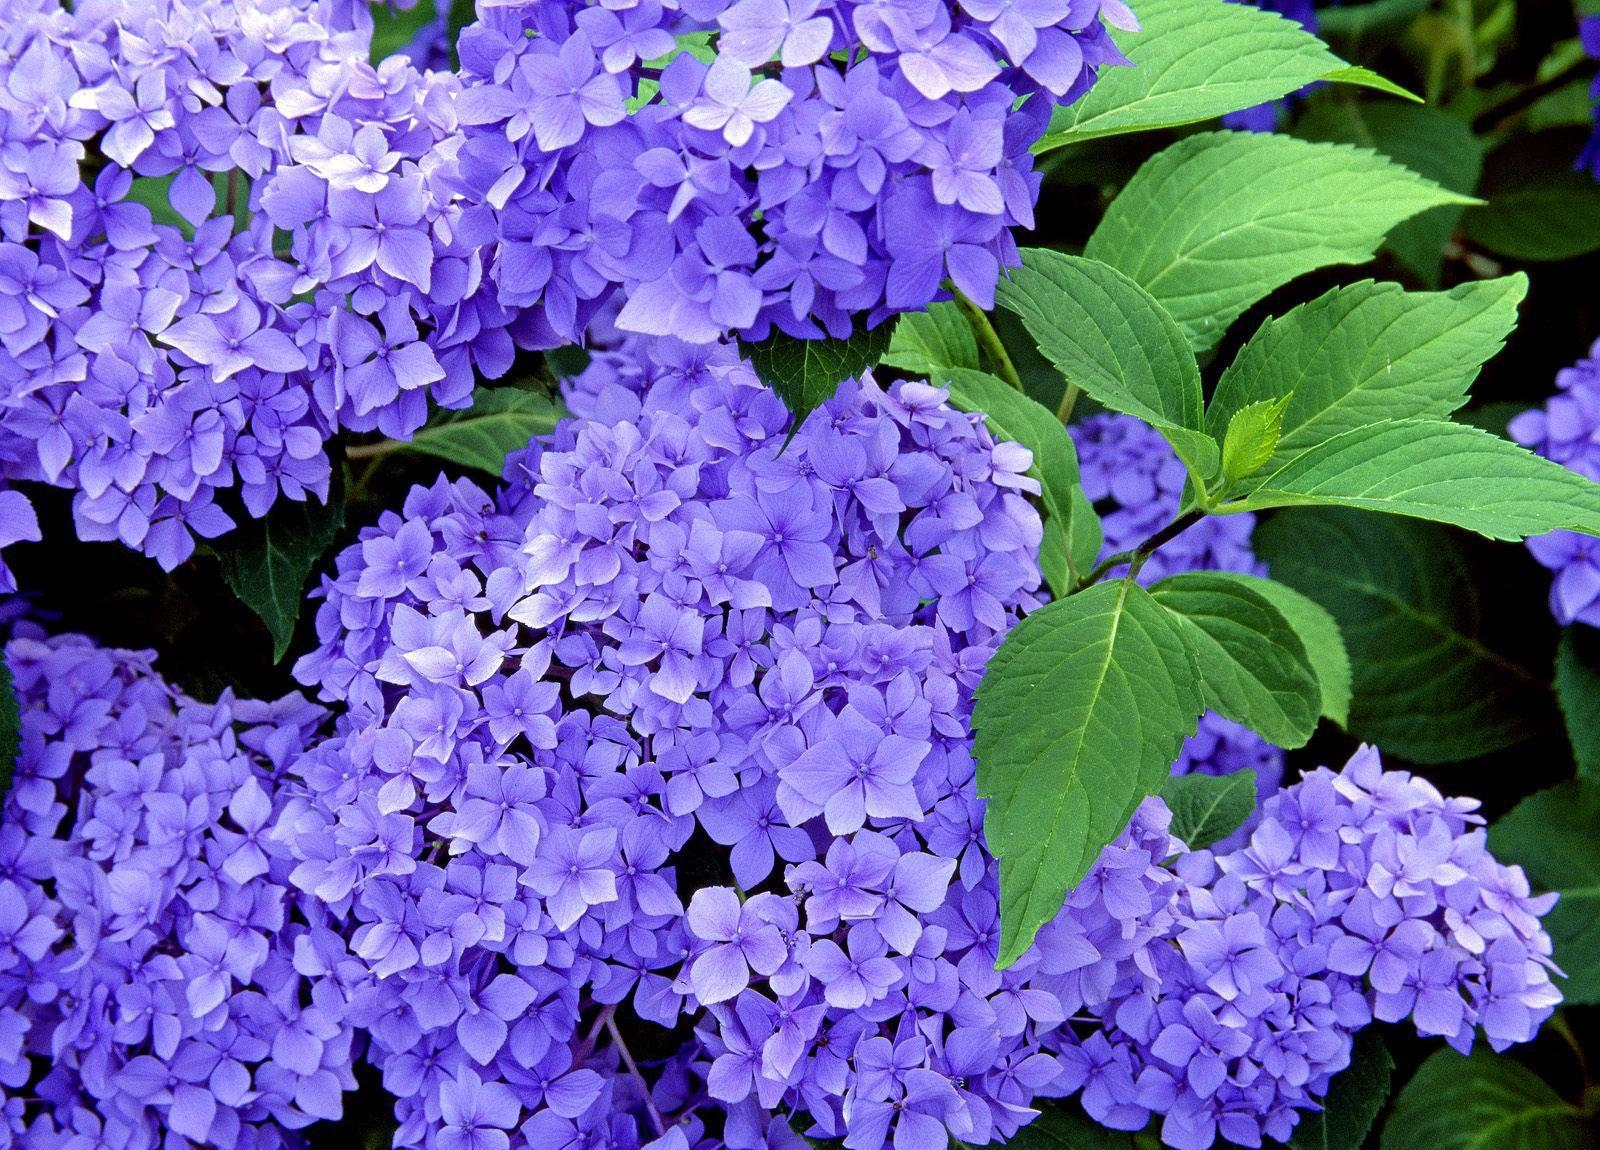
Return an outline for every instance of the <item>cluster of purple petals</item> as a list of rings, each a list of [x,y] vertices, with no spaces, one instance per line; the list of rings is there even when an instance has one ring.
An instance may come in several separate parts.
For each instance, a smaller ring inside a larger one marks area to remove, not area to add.
[[[22,708],[22,747],[0,834],[0,1146],[45,1150],[197,1146],[259,1150],[300,1145],[294,1130],[341,1115],[341,1093],[353,1087],[354,1034],[345,1021],[347,989],[326,970],[324,956],[341,950],[325,906],[298,893],[287,880],[294,863],[273,838],[276,822],[293,802],[284,771],[326,716],[297,694],[269,704],[224,697],[203,705],[168,687],[152,668],[153,653],[103,649],[76,635],[43,640],[23,625],[5,651]]]
[[[870,322],[941,299],[946,279],[987,307],[1001,268],[1018,262],[1010,229],[1031,226],[1040,179],[1029,152],[1056,107],[1085,93],[1103,66],[1126,63],[1101,21],[1137,26],[1122,0],[621,0],[605,5],[512,3],[486,7],[460,40],[462,233],[484,252],[485,292],[518,317],[512,331],[520,344],[536,348],[581,341],[589,318],[616,296],[623,330],[709,344],[729,333],[759,339],[775,327],[798,336],[845,335],[859,316]]]
[[[1111,413],[1095,415],[1068,426],[1079,454],[1084,491],[1101,513],[1105,540],[1101,558],[1131,549],[1167,525],[1179,512],[1187,473],[1167,442],[1150,426],[1130,416]],[[1215,570],[1266,576],[1267,570],[1250,549],[1255,516],[1248,514],[1206,518],[1158,550],[1140,571],[1141,582],[1152,583],[1184,571]],[[1201,717],[1198,733],[1186,742],[1172,773],[1224,775],[1248,768],[1257,772],[1258,806],[1277,790],[1283,777],[1284,753],[1246,728],[1211,711]],[[1221,850],[1241,844],[1259,817],[1259,809],[1238,831],[1218,845]]]
[[[1042,931],[1033,951],[1042,967],[1059,970],[1062,1008],[1075,1019],[1087,1013],[1102,1024],[1095,1031],[1075,1028],[1044,1038],[1091,1115],[1106,1125],[1133,1131],[1159,1115],[1162,1141],[1176,1150],[1207,1150],[1219,1136],[1243,1147],[1288,1140],[1302,1110],[1316,1108],[1333,1075],[1348,1065],[1354,1032],[1373,1021],[1412,1024],[1417,1033],[1468,1051],[1479,1028],[1496,1051],[1531,1038],[1562,997],[1552,982],[1551,941],[1538,922],[1557,896],[1532,896],[1522,869],[1500,865],[1488,852],[1476,801],[1445,798],[1426,780],[1382,768],[1376,749],[1363,748],[1338,772],[1321,767],[1269,799],[1247,845],[1229,853],[1189,852],[1164,836],[1165,811],[1152,800],[1069,900],[1062,917]],[[1140,853],[1155,863],[1176,849],[1173,865],[1141,870]]]
[[[1225,126],[1240,130],[1259,132],[1270,132],[1276,130],[1284,110],[1295,96],[1279,99],[1226,115],[1222,118]],[[1298,23],[1310,32],[1317,32],[1318,22],[1313,0],[1233,0],[1281,15]],[[1302,95],[1310,89],[1303,88],[1296,95]]]
[[[475,364],[490,375],[509,362],[509,342],[478,333],[481,304],[462,304],[479,272],[474,254],[455,239],[445,171],[454,161],[456,79],[448,73],[422,75],[399,57],[371,67],[369,5],[341,0],[0,0],[0,471],[3,481],[36,481],[72,489],[79,537],[121,540],[171,568],[191,555],[197,539],[227,532],[238,514],[261,517],[277,499],[326,499],[330,472],[325,443],[340,427],[406,436],[425,420],[429,396],[448,407],[468,403]],[[39,534],[25,500],[9,494],[0,510],[0,545]]]
[[[1594,175],[1596,179],[1600,179],[1600,74],[1597,74],[1590,91],[1596,122],[1591,138],[1579,156],[1577,167]],[[1579,28],[1580,39],[1585,52],[1591,59],[1600,60],[1600,14],[1584,16],[1580,21]]]
[[[1600,342],[1595,343],[1588,357],[1557,373],[1555,394],[1542,407],[1523,412],[1511,421],[1508,433],[1518,442],[1588,478],[1600,481]],[[1555,572],[1550,594],[1550,608],[1557,621],[1564,625],[1577,622],[1600,627],[1600,541],[1574,532],[1556,532],[1527,540],[1529,551],[1541,564]]]
[[[1556,998],[1545,975],[1549,947],[1523,879],[1489,860],[1468,809],[1364,756],[1338,780],[1292,789],[1239,855],[1183,854],[1159,802],[1148,803],[1021,961],[998,973],[998,867],[984,848],[968,733],[973,688],[1008,626],[1039,602],[1030,458],[923,384],[849,383],[784,445],[788,413],[729,350],[663,342],[598,355],[567,393],[576,417],[507,462],[507,484],[494,498],[463,482],[420,488],[340,556],[318,612],[319,645],[295,670],[346,711],[334,734],[291,767],[311,800],[279,820],[278,838],[297,858],[291,881],[352,923],[347,964],[369,979],[350,1009],[397,1104],[399,1147],[794,1148],[797,1130],[860,1150],[930,1150],[1007,1139],[1045,1099],[1079,1092],[1098,1119],[1127,1128],[1164,1114],[1166,1141],[1179,1148],[1284,1135],[1349,1059],[1349,1034],[1372,1017],[1409,1017],[1425,978],[1419,1026],[1464,1045],[1479,1022],[1497,1044],[1525,1039]],[[1354,953],[1328,958],[1336,934],[1398,958],[1367,981]]]

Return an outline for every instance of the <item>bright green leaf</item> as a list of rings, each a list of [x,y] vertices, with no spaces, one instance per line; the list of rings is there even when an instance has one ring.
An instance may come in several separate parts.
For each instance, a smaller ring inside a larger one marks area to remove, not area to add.
[[[1245,725],[1273,744],[1289,748],[1303,746],[1315,729],[1322,709],[1318,681],[1296,630],[1270,600],[1253,588],[1262,579],[1226,572],[1188,572],[1169,577],[1151,589],[1154,599],[1177,616],[1195,655],[1207,704],[1230,720]]]
[[[1445,418],[1462,405],[1481,365],[1498,352],[1515,324],[1517,308],[1526,291],[1527,279],[1520,274],[1496,280],[1474,282],[1443,293],[1406,292],[1394,284],[1366,281],[1334,290],[1263,323],[1221,377],[1207,412],[1207,427],[1218,436],[1236,413],[1251,403],[1290,396],[1275,456],[1278,464],[1342,432],[1381,421],[1420,417]]]
[[[997,288],[997,302],[1022,320],[1039,349],[1070,381],[1105,407],[1141,418],[1161,432],[1201,481],[1213,475],[1220,463],[1220,448],[1203,429],[1203,400],[1198,367],[1181,332],[1159,304],[1128,277],[1102,263],[1044,249],[1025,249],[1022,266]]]
[[[1399,222],[1431,207],[1472,202],[1366,149],[1307,142],[1276,134],[1215,132],[1188,137],[1146,162],[1113,202],[1088,243],[1084,254],[1119,268],[1165,306],[1196,350],[1211,348],[1245,309],[1297,276],[1331,264],[1363,262],[1371,258],[1387,231]]]
[[[1580,624],[1569,628],[1563,634],[1557,653],[1555,687],[1580,776],[1600,785],[1600,636],[1591,628]]]
[[[1377,1115],[1388,1098],[1394,1064],[1377,1026],[1369,1026],[1355,1035],[1350,1065],[1334,1077],[1320,1111],[1303,1112],[1288,1145],[1291,1150],[1361,1150]]]
[[[1530,735],[1549,708],[1549,697],[1536,677],[1498,649],[1498,638],[1486,627],[1489,591],[1478,586],[1478,566],[1470,561],[1476,541],[1431,524],[1332,508],[1282,512],[1256,528],[1252,543],[1257,556],[1269,564],[1273,577],[1320,604],[1338,622],[1353,673],[1353,694],[1345,727],[1355,736],[1417,763],[1440,763],[1469,759],[1517,744]]]
[[[1516,540],[1562,528],[1600,536],[1600,485],[1503,439],[1468,425],[1420,419],[1394,421],[1351,430],[1308,449],[1265,477],[1257,490],[1233,505],[1243,509],[1320,504],[1342,506],[1449,523],[1495,539]]]
[[[541,393],[513,387],[479,388],[474,393],[472,407],[458,411],[441,411],[409,441],[395,441],[393,449],[427,454],[499,476],[507,454],[525,448],[534,437],[551,433],[564,413],[557,404]]]
[[[1348,723],[1352,692],[1352,667],[1338,623],[1328,611],[1315,601],[1278,580],[1266,579],[1252,582],[1252,588],[1272,602],[1297,633],[1318,683],[1322,715],[1345,727]]]
[[[1464,119],[1435,108],[1384,100],[1355,100],[1338,98],[1332,89],[1326,97],[1316,100],[1294,126],[1293,135],[1313,141],[1352,144],[1377,150],[1389,158],[1457,193],[1468,194],[1475,192],[1484,161],[1484,146]],[[1396,225],[1390,232],[1385,246],[1420,275],[1428,286],[1438,287],[1446,244],[1465,210],[1459,205],[1436,208]]]
[[[304,589],[310,574],[343,527],[344,511],[342,492],[335,487],[326,506],[309,498],[301,503],[280,498],[264,518],[245,520],[237,529],[212,542],[225,579],[238,598],[260,617],[273,639],[274,661],[281,660],[289,648],[304,599]]]
[[[1285,412],[1293,397],[1292,392],[1275,399],[1262,399],[1245,405],[1234,412],[1228,421],[1222,447],[1222,469],[1224,478],[1230,483],[1237,482],[1263,468],[1271,459],[1280,440]]]
[[[942,379],[949,388],[951,404],[961,410],[982,413],[995,438],[1020,443],[1035,457],[1030,473],[1040,480],[1049,520],[1058,526],[1054,540],[1047,537],[1042,548],[1042,564],[1045,550],[1067,561],[1064,568],[1044,563],[1046,576],[1058,598],[1069,593],[1088,568],[1082,564],[1082,555],[1091,548],[1090,566],[1101,545],[1099,521],[1087,499],[1082,497],[1077,452],[1069,434],[1054,413],[994,376],[970,369],[952,368],[931,377],[936,383]]]
[[[1170,777],[1163,787],[1161,795],[1172,814],[1171,834],[1193,849],[1206,848],[1227,837],[1244,824],[1256,807],[1257,781],[1255,770],[1242,769],[1223,776],[1194,773]]]
[[[1568,977],[1557,981],[1568,1004],[1600,1004],[1600,833],[1600,784],[1575,781],[1531,795],[1491,827],[1489,845],[1498,860],[1522,866],[1537,891],[1559,890],[1561,897],[1542,923],[1554,942],[1554,960]]]
[[[1548,1084],[1510,1057],[1497,1055],[1480,1045],[1469,1058],[1445,1048],[1426,1060],[1399,1095],[1382,1133],[1381,1150],[1586,1150],[1595,1144],[1585,1114],[1559,1097]]]
[[[1133,67],[1105,69],[1090,92],[1055,112],[1048,133],[1035,146],[1036,153],[1109,135],[1185,125],[1273,101],[1318,80],[1342,81],[1414,97],[1365,69],[1352,69],[1298,23],[1266,10],[1214,0],[1142,0],[1138,9],[1140,33],[1113,33]]]
[[[981,365],[978,348],[971,326],[954,302],[933,303],[926,311],[903,314],[895,326],[888,350],[881,362],[917,375],[923,375],[938,386],[943,384],[938,374],[949,368],[979,369]]]
[[[811,412],[834,395],[840,383],[876,365],[890,348],[894,322],[890,320],[868,329],[860,321],[849,339],[799,339],[776,329],[766,340],[739,345],[761,380],[777,393],[795,417],[790,435],[800,427]]]
[[[978,793],[988,800],[984,835],[1000,864],[1002,934],[998,965],[1008,966],[1028,949],[1039,927],[1059,913],[1065,897],[1122,829],[1143,797],[1159,792],[1185,738],[1195,733],[1203,704],[1198,676],[1177,619],[1130,579],[1098,584],[1028,615],[1007,635],[978,687],[973,720]]]

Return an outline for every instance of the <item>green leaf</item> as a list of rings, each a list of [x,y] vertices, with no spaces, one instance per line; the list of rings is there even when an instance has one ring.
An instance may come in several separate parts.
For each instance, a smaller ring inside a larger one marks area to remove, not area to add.
[[[903,314],[894,329],[888,350],[880,362],[928,378],[937,385],[943,385],[939,374],[949,368],[978,369],[981,365],[977,343],[970,325],[955,302],[932,303],[926,311]]]
[[[1070,1102],[1062,1104],[1041,1100],[1041,1113],[1029,1123],[1023,1126],[1005,1142],[1007,1150],[1133,1150],[1132,1135],[1125,1131],[1113,1130],[1095,1121],[1082,1111],[1081,1106]]]
[[[894,322],[890,320],[868,329],[860,319],[850,339],[800,339],[775,329],[767,339],[754,343],[740,344],[741,350],[764,383],[777,393],[795,417],[790,433],[791,437],[811,412],[834,395],[840,383],[876,365],[890,348]]]
[[[1057,598],[1069,594],[1097,556],[1101,541],[1098,517],[1081,490],[1078,457],[1069,433],[1053,412],[990,374],[970,369],[952,368],[931,378],[947,378],[951,404],[961,410],[981,413],[996,439],[1018,442],[1033,454],[1034,460],[1030,473],[1040,480],[1049,520],[1057,524],[1057,537],[1043,546],[1066,561],[1065,569],[1049,566],[1044,571]],[[1093,549],[1087,567],[1081,560],[1092,541]]]
[[[1313,141],[1350,144],[1373,148],[1391,159],[1453,191],[1468,195],[1474,192],[1483,167],[1484,147],[1465,119],[1434,108],[1383,100],[1360,101],[1336,98],[1317,99],[1295,125],[1294,135]],[[1460,205],[1436,208],[1394,226],[1385,245],[1422,277],[1427,286],[1438,287],[1445,246],[1465,210]]]
[[[1600,249],[1600,187],[1589,173],[1571,170],[1573,162],[1587,137],[1587,129],[1557,129],[1515,136],[1489,154],[1480,188],[1487,205],[1467,212],[1461,222],[1469,241],[1499,256],[1525,261],[1554,261],[1568,259]]]
[[[1328,611],[1315,601],[1278,580],[1266,579],[1251,583],[1254,590],[1272,602],[1297,633],[1318,684],[1322,714],[1342,727],[1348,724],[1352,692],[1352,670],[1349,656],[1338,623]]]
[[[1131,580],[1116,580],[1051,603],[1023,619],[1004,639],[978,688],[973,720],[978,795],[988,800],[984,835],[1000,863],[1002,933],[998,966],[1007,967],[1029,948],[1039,927],[1059,913],[1065,897],[1124,826],[1140,800],[1160,790],[1185,738],[1195,733],[1203,701],[1191,655],[1175,617]]]
[[[1369,1026],[1356,1034],[1350,1065],[1333,1078],[1321,1110],[1302,1113],[1288,1146],[1293,1150],[1361,1150],[1376,1117],[1388,1097],[1394,1064],[1377,1027]]]
[[[1198,366],[1175,322],[1139,285],[1106,264],[1045,249],[1025,249],[1020,267],[998,285],[996,302],[1019,317],[1041,351],[1068,380],[1105,407],[1144,419],[1167,438],[1200,482],[1210,478],[1220,465],[1220,448],[1203,430],[1203,399]]]
[[[1468,1058],[1450,1049],[1440,1050],[1425,1061],[1399,1095],[1382,1133],[1381,1150],[1585,1150],[1595,1144],[1584,1112],[1560,1098],[1546,1082],[1515,1061],[1479,1046]]]
[[[410,44],[423,28],[437,19],[437,8],[428,0],[419,0],[408,10],[400,9],[387,2],[375,2],[370,4],[373,22],[369,59],[373,64],[377,64]]]
[[[1255,809],[1257,781],[1255,770],[1242,769],[1227,775],[1217,776],[1196,773],[1170,777],[1163,787],[1161,796],[1172,813],[1171,833],[1194,849],[1208,847],[1227,837],[1245,823]]]
[[[1169,577],[1151,589],[1154,599],[1177,616],[1195,655],[1207,704],[1227,718],[1246,726],[1276,745],[1289,748],[1305,745],[1315,728],[1322,710],[1318,682],[1296,630],[1268,598],[1254,589],[1265,580],[1229,572],[1188,572]]]
[[[1231,484],[1255,473],[1270,461],[1280,440],[1285,412],[1294,395],[1290,392],[1279,398],[1258,400],[1239,408],[1228,421],[1222,448],[1222,469],[1225,480]]]
[[[1521,865],[1538,891],[1559,890],[1561,897],[1542,923],[1554,942],[1554,959],[1568,977],[1557,981],[1568,1004],[1600,1004],[1600,834],[1600,784],[1579,780],[1531,795],[1490,828],[1489,846],[1500,862]]]
[[[1269,564],[1273,577],[1321,605],[1338,623],[1353,671],[1353,694],[1345,727],[1354,736],[1417,763],[1461,761],[1517,744],[1531,734],[1550,705],[1542,683],[1498,649],[1485,625],[1488,592],[1478,586],[1470,540],[1434,525],[1337,509],[1302,509],[1276,515],[1256,528],[1252,543],[1257,556]]]
[[[507,454],[525,448],[534,437],[551,433],[565,412],[545,394],[513,387],[479,388],[474,391],[473,406],[459,411],[440,411],[409,441],[395,441],[393,450],[426,454],[500,476]]]
[[[1253,403],[1290,396],[1274,458],[1278,464],[1340,433],[1382,421],[1418,417],[1445,418],[1462,405],[1481,365],[1498,352],[1515,324],[1517,308],[1526,291],[1527,279],[1521,275],[1470,283],[1444,293],[1407,292],[1394,284],[1366,281],[1333,290],[1262,324],[1221,377],[1207,413],[1207,429],[1218,436],[1237,412]]]
[[[1406,419],[1357,428],[1327,440],[1299,454],[1261,481],[1260,488],[1230,506],[1248,510],[1312,504],[1336,505],[1449,523],[1495,539],[1516,540],[1562,528],[1600,536],[1600,484],[1473,426],[1425,419]]]
[[[1086,247],[1085,255],[1109,263],[1131,277],[1166,307],[1196,350],[1211,348],[1244,310],[1293,278],[1331,264],[1358,263],[1370,259],[1390,227],[1433,206],[1472,202],[1366,149],[1311,143],[1276,134],[1214,132],[1188,137],[1146,162],[1110,206]]]
[[[1142,0],[1138,10],[1141,32],[1113,34],[1134,67],[1106,69],[1088,94],[1056,111],[1047,134],[1034,146],[1036,153],[1109,135],[1172,127],[1203,121],[1280,98],[1318,80],[1345,81],[1413,97],[1364,69],[1352,69],[1298,23],[1271,11],[1214,0]]]
[[[292,641],[308,577],[343,527],[344,511],[342,492],[336,485],[326,506],[309,499],[299,503],[280,498],[265,518],[245,520],[239,528],[212,542],[225,580],[240,600],[259,616],[273,638],[274,662],[282,660]]]
[[[3,645],[0,645],[0,802],[10,792],[21,747],[21,716],[20,707],[9,662],[3,656]]]
[[[1580,776],[1600,785],[1600,636],[1591,628],[1579,625],[1565,629],[1558,648],[1555,678],[1555,688]]]
[[[1365,38],[1376,38],[1384,42],[1395,36],[1409,23],[1428,9],[1433,0],[1370,0],[1366,3],[1335,7],[1317,13],[1320,31],[1332,42],[1351,45],[1352,49]]]

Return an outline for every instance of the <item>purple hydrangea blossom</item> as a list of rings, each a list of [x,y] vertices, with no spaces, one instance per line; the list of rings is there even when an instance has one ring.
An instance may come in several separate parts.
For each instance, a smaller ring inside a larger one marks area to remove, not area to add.
[[[1586,477],[1600,482],[1600,343],[1595,344],[1589,356],[1556,374],[1556,392],[1543,407],[1523,412],[1512,420],[1508,432],[1516,441]],[[1550,608],[1557,621],[1564,625],[1577,622],[1600,627],[1600,550],[1590,538],[1570,532],[1556,532],[1530,539],[1526,544],[1536,560],[1556,573],[1550,592]]]
[[[729,334],[762,339],[774,326],[801,337],[847,334],[860,316],[872,323],[943,297],[946,279],[987,306],[1001,268],[1018,262],[1011,228],[1030,225],[1039,183],[1028,148],[1046,129],[1053,108],[1082,96],[1103,67],[1125,63],[1105,25],[1137,26],[1121,0],[866,4],[848,0],[703,0],[679,5],[648,0],[613,12],[573,4],[485,6],[461,40],[459,186],[463,229],[485,253],[480,297],[517,318],[511,333],[521,347],[543,348],[581,340],[596,314],[615,302],[622,330],[710,344]]]
[[[191,700],[161,681],[150,653],[101,649],[78,635],[44,639],[24,622],[5,650],[22,708],[22,747],[0,837],[0,1092],[5,1096],[3,1144],[42,1150],[93,1144],[149,1150],[180,1143],[219,1148],[284,1146],[308,1123],[340,1117],[342,1093],[355,1087],[356,1036],[344,1015],[369,975],[355,963],[337,965],[339,921],[288,883],[294,862],[274,839],[278,823],[304,800],[282,773],[326,719],[326,712],[295,694],[270,704],[224,696],[210,705]]]
[[[1577,160],[1578,170],[1587,170],[1600,180],[1600,75],[1597,75],[1590,88],[1591,102],[1594,106],[1595,127],[1590,139]],[[1581,17],[1579,24],[1579,36],[1584,51],[1591,59],[1600,60],[1600,14],[1591,14]]]
[[[296,673],[346,710],[334,733],[289,768],[313,796],[274,837],[297,858],[292,881],[353,923],[347,957],[374,980],[349,1011],[397,1103],[398,1146],[517,1145],[794,1147],[796,1131],[863,1150],[1009,1138],[1047,1099],[1077,1093],[1100,1121],[1135,1129],[1157,1114],[1175,1148],[1285,1137],[1349,1060],[1351,1034],[1376,1014],[1467,1045],[1480,1024],[1495,1045],[1525,1040],[1557,999],[1539,917],[1551,904],[1486,854],[1471,807],[1404,775],[1383,773],[1371,751],[1284,792],[1238,851],[1189,853],[1168,835],[1165,807],[1149,801],[1018,964],[998,972],[998,868],[983,846],[967,722],[981,667],[1013,620],[1038,604],[1040,526],[1020,458],[926,384],[851,381],[783,446],[788,413],[730,353],[664,341],[598,355],[566,392],[574,418],[506,462],[506,485],[494,498],[463,482],[420,488],[340,556],[317,617],[320,642]],[[1010,572],[990,585],[1001,612],[945,609],[935,581],[945,560]],[[622,1011],[646,1024],[693,1032],[672,1058],[645,1066],[622,1041]],[[1398,915],[1410,923],[1392,943],[1370,927]],[[692,879],[709,857],[726,878]]]

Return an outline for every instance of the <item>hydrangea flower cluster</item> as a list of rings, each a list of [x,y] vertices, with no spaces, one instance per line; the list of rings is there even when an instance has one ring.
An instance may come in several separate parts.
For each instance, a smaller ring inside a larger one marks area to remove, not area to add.
[[[1520,413],[1509,425],[1509,435],[1518,442],[1588,478],[1600,481],[1600,342],[1595,343],[1587,357],[1556,374],[1556,392],[1543,407]],[[1550,594],[1550,610],[1561,625],[1577,622],[1600,627],[1600,541],[1572,532],[1555,532],[1527,540],[1529,551],[1544,566],[1556,572]]]
[[[486,291],[519,317],[513,331],[520,345],[536,348],[581,341],[590,316],[619,294],[621,329],[708,344],[731,332],[759,340],[774,326],[797,336],[848,335],[854,321],[922,307],[942,295],[945,280],[988,307],[1000,268],[1018,262],[1010,229],[1031,226],[1039,182],[1028,148],[1046,129],[1052,109],[1083,94],[1103,66],[1126,63],[1101,22],[1137,27],[1120,0],[640,0],[608,6],[515,3],[486,9],[461,39],[463,231],[485,250]]]
[[[296,694],[270,704],[224,697],[208,705],[184,697],[155,674],[152,653],[101,649],[79,636],[40,639],[24,624],[5,650],[22,708],[22,748],[0,838],[0,1145],[48,1150],[104,1145],[136,1150],[187,1145],[254,1150],[294,1144],[293,1130],[340,1115],[342,1091],[353,1088],[354,1034],[344,1020],[346,988],[323,966],[339,927],[319,902],[299,895],[287,881],[293,862],[273,839],[275,822],[292,802],[283,769],[306,745],[326,713]]]
[[[1133,549],[1178,516],[1187,472],[1165,439],[1145,423],[1127,415],[1105,412],[1068,425],[1079,455],[1084,492],[1101,513],[1104,541],[1101,558]],[[1241,828],[1218,845],[1224,849],[1241,844],[1259,817],[1259,803],[1277,791],[1283,776],[1284,753],[1245,727],[1208,710],[1202,717],[1196,735],[1187,740],[1172,770],[1175,775],[1194,773],[1221,775],[1252,768],[1257,776],[1258,810]],[[1183,571],[1214,570],[1266,576],[1266,566],[1255,558],[1250,546],[1256,517],[1247,513],[1204,519],[1154,553],[1141,570],[1139,580],[1147,585]]]
[[[1590,171],[1596,179],[1600,179],[1600,74],[1596,74],[1590,90],[1596,124],[1590,139],[1577,160],[1577,169]],[[1582,17],[1579,24],[1580,41],[1585,52],[1590,58],[1600,61],[1600,13]]]
[[[277,838],[298,859],[291,880],[352,923],[348,959],[372,980],[349,1010],[397,1102],[400,1147],[792,1147],[797,1129],[859,1150],[1001,1140],[1033,1117],[1035,1100],[1082,1091],[1098,1118],[1123,1127],[1162,1113],[1174,1147],[1287,1131],[1349,1058],[1349,1033],[1371,1017],[1406,1018],[1413,958],[1461,1005],[1448,1034],[1465,1044],[1480,1020],[1496,1043],[1521,1039],[1551,1003],[1539,902],[1486,855],[1465,803],[1432,808],[1431,788],[1360,760],[1334,803],[1285,800],[1241,854],[1180,861],[1159,801],[1149,803],[1020,962],[998,973],[998,868],[984,848],[970,752],[971,693],[1006,628],[1038,603],[1040,523],[1028,500],[1030,458],[924,384],[849,383],[784,445],[787,412],[729,350],[665,342],[599,355],[568,393],[576,417],[507,462],[507,486],[493,499],[464,481],[421,488],[340,556],[317,616],[320,644],[296,673],[347,710],[334,735],[291,767],[313,799],[279,819]],[[1408,919],[1398,981],[1326,968],[1332,937],[1370,929],[1385,949],[1394,909]],[[1199,1050],[1239,1073],[1181,1072]],[[1432,1033],[1447,1012],[1430,998],[1418,1024]]]
[[[0,477],[70,487],[79,537],[122,540],[171,568],[192,554],[195,538],[226,533],[239,513],[261,517],[278,497],[326,499],[330,472],[324,444],[339,427],[406,436],[425,420],[428,396],[458,408],[470,400],[473,355],[489,374],[509,360],[492,336],[475,340],[480,306],[460,304],[475,273],[471,256],[453,242],[446,211],[453,195],[439,173],[453,162],[455,79],[447,73],[422,75],[398,57],[375,69],[366,61],[372,21],[366,5],[340,0],[99,0],[3,0],[0,4],[0,425]],[[12,495],[0,516],[0,544],[39,534],[28,507]]]

